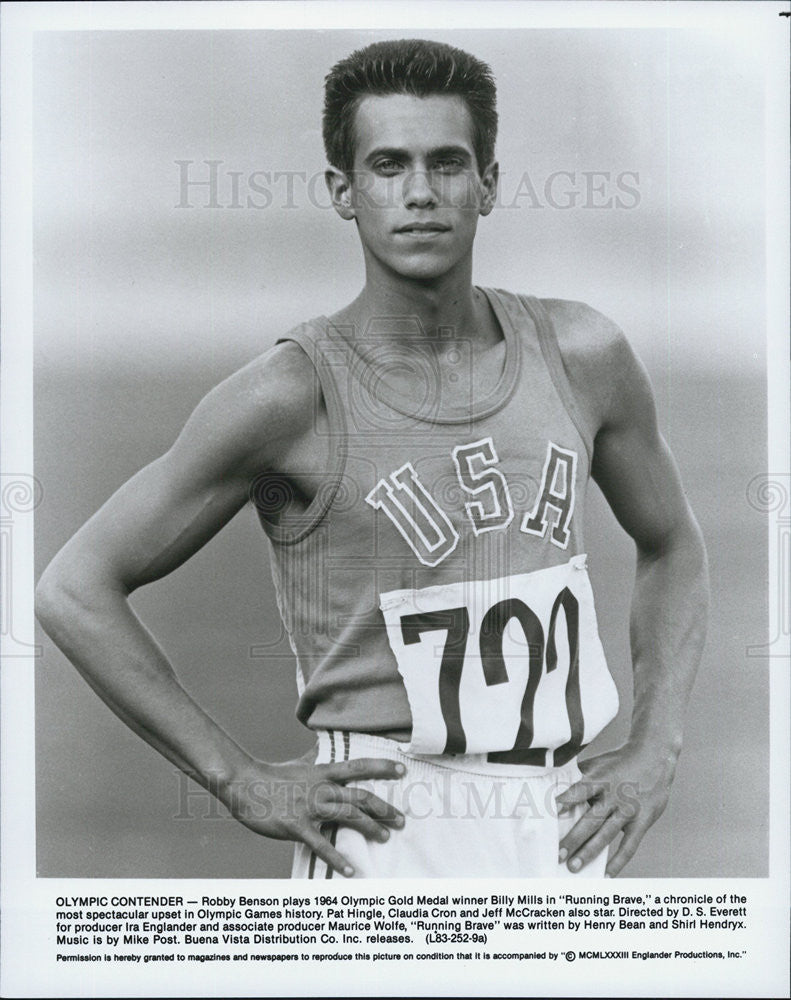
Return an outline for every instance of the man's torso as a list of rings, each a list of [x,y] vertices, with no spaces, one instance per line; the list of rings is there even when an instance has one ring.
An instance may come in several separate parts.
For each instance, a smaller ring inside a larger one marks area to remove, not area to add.
[[[274,543],[273,567],[281,611],[299,662],[300,718],[311,727],[376,732],[407,740],[424,753],[519,750],[525,762],[544,764],[547,748],[572,757],[614,714],[617,702],[596,634],[595,615],[583,564],[581,522],[593,440],[565,375],[550,319],[537,301],[488,292],[505,337],[487,352],[489,365],[476,382],[474,345],[458,343],[442,351],[442,368],[415,333],[411,352],[408,329],[397,351],[373,329],[354,332],[319,320],[290,333],[310,357],[318,378],[313,424],[287,457],[298,474],[285,478],[259,511]],[[296,498],[285,517],[274,518],[276,502],[289,492]],[[455,385],[446,368],[455,365],[459,374]]]

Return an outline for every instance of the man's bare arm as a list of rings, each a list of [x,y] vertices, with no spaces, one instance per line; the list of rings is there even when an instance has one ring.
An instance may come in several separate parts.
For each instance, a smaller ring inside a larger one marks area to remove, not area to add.
[[[316,767],[303,760],[280,764],[262,764],[247,753],[188,695],[160,647],[132,610],[127,598],[134,590],[171,572],[199,549],[236,514],[247,501],[251,484],[261,473],[284,470],[302,442],[313,440],[314,388],[312,367],[297,346],[278,347],[213,390],[199,405],[170,450],[123,485],[63,548],[42,576],[37,589],[37,614],[46,630],[96,692],[122,720],[172,762],[220,798],[241,823],[266,836],[302,840],[331,865],[347,874],[348,864],[318,829],[319,823],[337,819],[372,837],[387,839],[387,826],[400,824],[400,816],[392,807],[364,791],[343,787],[349,779],[398,776],[393,762],[368,760]]]
[[[634,702],[630,737],[623,748],[584,761],[585,779],[559,797],[562,807],[588,801],[591,807],[562,841],[560,854],[572,871],[578,870],[623,831],[623,839],[608,861],[607,874],[616,875],[634,854],[644,834],[665,809],[682,744],[685,711],[704,644],[708,610],[708,578],[706,556],[701,532],[685,497],[677,466],[658,428],[654,398],[647,375],[618,328],[589,309],[591,336],[581,351],[567,353],[569,378],[582,395],[587,384],[587,413],[597,427],[592,473],[618,520],[636,543],[637,559],[630,628],[634,678]]]

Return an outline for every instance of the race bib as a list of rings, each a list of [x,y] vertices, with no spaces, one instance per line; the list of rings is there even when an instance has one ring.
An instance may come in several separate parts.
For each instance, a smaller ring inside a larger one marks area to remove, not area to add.
[[[560,766],[573,758],[617,714],[618,698],[599,639],[593,597],[583,554],[565,564],[526,574],[381,594],[381,605],[389,640],[408,694],[413,726],[409,751],[422,754],[487,754],[493,762]]]

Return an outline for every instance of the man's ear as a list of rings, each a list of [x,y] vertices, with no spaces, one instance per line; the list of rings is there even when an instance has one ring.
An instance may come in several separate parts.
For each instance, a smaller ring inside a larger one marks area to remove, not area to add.
[[[355,213],[352,203],[352,196],[351,181],[348,174],[330,165],[325,171],[325,179],[334,209],[345,220],[351,220],[355,218]]]
[[[499,176],[499,164],[494,160],[481,174],[480,178],[483,192],[480,210],[480,214],[484,216],[488,215],[492,210],[496,202]]]

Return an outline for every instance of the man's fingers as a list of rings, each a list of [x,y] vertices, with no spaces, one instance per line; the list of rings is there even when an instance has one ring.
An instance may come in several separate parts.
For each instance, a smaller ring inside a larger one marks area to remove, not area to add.
[[[567,789],[556,797],[555,801],[558,807],[558,814],[561,815],[575,806],[587,802],[601,792],[602,787],[599,783],[583,779],[573,784]]]
[[[593,859],[599,855],[618,834],[623,827],[624,819],[617,812],[610,814],[594,834],[588,838],[576,852],[569,851],[570,856],[567,865],[568,869],[573,872],[578,872]]]
[[[394,806],[368,790],[360,788],[350,788],[344,787],[338,789],[341,799],[352,802],[363,812],[382,822],[399,826],[404,823],[404,814]]]
[[[382,840],[388,840],[387,826],[402,827],[406,819],[402,812],[367,790],[360,788],[349,788],[329,783],[320,787],[330,791],[315,799],[310,808],[312,817],[321,821],[341,822],[358,829],[367,836]]]
[[[337,801],[335,802],[324,802],[318,810],[314,811],[314,818],[321,823],[330,822],[349,827],[359,832],[367,838],[383,842],[388,840],[390,836],[389,829],[373,818],[360,811],[358,807],[349,801]]]
[[[299,829],[299,836],[310,849],[331,868],[339,872],[346,877],[351,877],[354,873],[353,867],[345,857],[335,849],[331,842],[312,826],[307,825]]]
[[[611,810],[607,811],[589,808],[560,841],[559,846],[559,860],[562,864],[566,859],[571,857],[592,837],[596,834],[609,817]]]
[[[324,816],[326,812],[325,804],[348,804],[384,823],[398,826],[403,825],[404,816],[401,811],[369,790],[359,787],[350,787],[325,779],[313,786],[309,802],[310,812],[316,816]]]
[[[328,764],[315,765],[328,780],[343,783],[347,781],[373,779],[396,779],[402,777],[406,772],[406,768],[402,763],[387,759],[379,758],[358,758],[353,760]]]
[[[616,876],[634,855],[643,837],[645,830],[634,823],[624,827],[624,835],[618,848],[608,862],[605,874],[610,877]]]

